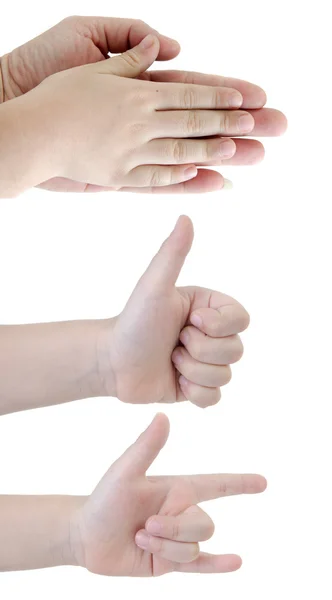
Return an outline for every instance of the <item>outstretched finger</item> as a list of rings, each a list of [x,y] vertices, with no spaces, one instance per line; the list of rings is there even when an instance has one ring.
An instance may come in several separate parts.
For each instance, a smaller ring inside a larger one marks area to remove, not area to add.
[[[205,474],[201,475],[194,475],[185,477],[186,482],[191,484],[195,492],[195,496],[197,503],[234,495],[251,494],[261,493],[266,490],[267,484],[266,479],[260,475],[252,474]]]

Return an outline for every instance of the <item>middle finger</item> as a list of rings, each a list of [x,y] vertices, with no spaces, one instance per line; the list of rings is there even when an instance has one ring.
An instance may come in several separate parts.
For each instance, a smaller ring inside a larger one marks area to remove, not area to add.
[[[220,135],[235,136],[248,134],[254,129],[255,123],[253,116],[246,111],[236,110],[231,111],[215,110],[184,110],[180,111],[175,110],[169,111],[154,112],[153,130],[155,138],[168,137],[184,138]]]

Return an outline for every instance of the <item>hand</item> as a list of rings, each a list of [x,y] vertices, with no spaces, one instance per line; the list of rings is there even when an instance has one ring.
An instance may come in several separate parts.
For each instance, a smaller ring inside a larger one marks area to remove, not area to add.
[[[4,88],[4,101],[9,100],[26,93],[36,87],[45,79],[51,75],[71,68],[101,61],[107,59],[109,53],[120,53],[132,48],[137,45],[149,34],[153,34],[159,39],[160,47],[156,60],[169,60],[175,58],[180,51],[180,45],[174,40],[162,35],[143,21],[131,19],[74,16],[66,18],[47,31],[5,55],[1,59]]]
[[[233,140],[217,138],[213,136],[249,133],[254,126],[254,118],[243,110],[224,110],[239,107],[242,102],[242,95],[234,89],[174,84],[160,84],[130,79],[142,72],[154,61],[159,52],[159,42],[155,36],[147,36],[140,45],[122,55],[97,64],[74,68],[51,76],[26,96],[24,101],[25,111],[30,110],[34,117],[37,110],[49,137],[48,152],[54,174],[77,181],[87,182],[95,188],[102,185],[117,190],[169,185],[186,181],[196,176],[197,170],[194,164],[205,157],[228,156],[234,154],[235,146]],[[195,105],[189,110],[183,110],[185,98],[195,96]]]
[[[239,303],[230,297],[219,292],[197,287],[175,287],[176,280],[193,241],[192,223],[188,217],[181,217],[170,237],[166,240],[137,285],[122,313],[114,319],[107,321],[99,340],[99,370],[107,395],[116,396],[122,401],[136,403],[190,401],[202,408],[217,403],[220,398],[220,386],[227,384],[231,377],[230,364],[239,360],[243,352],[242,342],[237,334],[249,325],[249,315]]]
[[[181,572],[217,573],[234,571],[241,566],[241,558],[235,555],[212,555],[200,551],[199,542],[207,540],[213,535],[214,525],[210,518],[197,504],[229,495],[259,493],[266,489],[266,480],[258,475],[207,475],[150,477],[145,474],[167,441],[169,429],[169,424],[165,415],[157,415],[153,422],[131,447],[114,463],[88,499],[83,499],[81,506],[75,510],[70,520],[72,562],[86,568],[94,573],[111,576],[156,576],[175,571]]]
[[[158,33],[142,21],[96,17],[69,17],[33,40],[16,49],[2,58],[1,62],[4,84],[5,100],[15,97],[32,89],[47,77],[60,71],[81,65],[100,61],[106,59],[109,53],[122,52],[136,45],[149,33],[153,33],[159,38],[160,48],[157,60],[169,60],[177,55],[180,48],[177,42]],[[257,86],[240,80],[196,73],[163,70],[142,73],[137,77],[151,81],[165,83],[173,82],[208,86],[229,87],[238,89],[244,98],[242,108],[249,110],[255,119],[255,127],[251,135],[264,136],[282,135],[286,128],[286,120],[283,114],[275,110],[263,108],[266,101],[265,92]],[[256,140],[236,139],[232,156],[216,156],[196,164],[206,166],[237,165],[254,165],[264,158],[264,146]],[[218,172],[201,168],[195,178],[176,184],[159,187],[151,186],[143,192],[174,193],[197,193],[217,190],[223,186],[223,179]],[[108,188],[88,186],[86,182],[79,182],[57,177],[42,183],[39,187],[54,191],[82,192],[105,191]],[[131,188],[131,191],[140,192],[141,188]]]

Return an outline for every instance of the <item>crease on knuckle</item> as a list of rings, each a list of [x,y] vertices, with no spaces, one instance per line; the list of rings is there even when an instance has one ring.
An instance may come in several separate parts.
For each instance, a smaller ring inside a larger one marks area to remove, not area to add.
[[[149,185],[153,187],[158,187],[162,185],[163,183],[161,173],[158,169],[156,169],[151,172],[150,177]]]
[[[220,132],[229,133],[230,133],[232,128],[231,125],[231,119],[229,114],[225,111],[221,111],[220,116]]]
[[[186,161],[187,153],[187,149],[185,141],[180,140],[176,140],[173,145],[173,156],[176,163],[182,163]]]
[[[225,92],[220,89],[216,88],[215,91],[214,99],[215,105],[217,109],[220,108],[224,107],[225,103]]]
[[[140,59],[135,50],[130,50],[128,51],[122,55],[122,59],[132,68],[135,67],[135,68],[139,66],[140,64]]]
[[[193,110],[189,110],[187,116],[187,130],[189,134],[190,135],[194,135],[199,133],[202,128],[201,118],[198,111]]]
[[[192,86],[187,86],[184,91],[182,96],[182,100],[181,104],[184,109],[191,109],[195,107],[197,103],[197,95]]]

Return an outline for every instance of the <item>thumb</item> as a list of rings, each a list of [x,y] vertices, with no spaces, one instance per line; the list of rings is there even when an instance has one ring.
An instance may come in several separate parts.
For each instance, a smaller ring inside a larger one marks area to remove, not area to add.
[[[174,286],[180,273],[186,258],[191,248],[194,236],[193,224],[189,217],[183,215],[178,220],[174,228],[169,237],[165,240],[160,249],[151,262],[145,273],[142,277],[138,285],[145,285],[149,291],[159,287],[164,287]]]
[[[112,474],[116,473],[119,477],[128,476],[135,476],[144,475],[156,458],[167,441],[169,433],[169,421],[165,414],[159,412],[145,431],[138,438],[111,467]]]
[[[123,77],[132,78],[136,78],[150,67],[158,57],[160,47],[160,43],[157,37],[149,33],[137,46],[119,55],[98,63],[98,72],[111,74]]]

